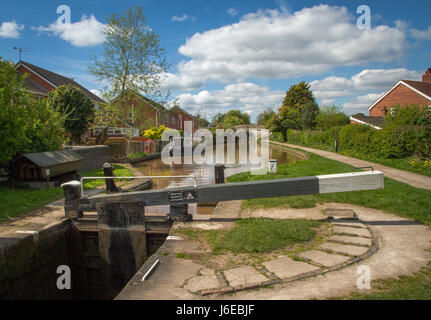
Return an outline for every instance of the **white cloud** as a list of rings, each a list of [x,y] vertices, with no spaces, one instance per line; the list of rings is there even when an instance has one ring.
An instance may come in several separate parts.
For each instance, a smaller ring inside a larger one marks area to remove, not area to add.
[[[105,25],[100,22],[92,15],[88,17],[84,15],[79,22],[64,24],[53,23],[49,25],[49,27],[40,26],[38,27],[32,27],[32,29],[39,31],[39,33],[45,32],[49,34],[53,34],[75,46],[81,47],[94,46],[99,45],[103,43],[105,39],[104,31]]]
[[[344,104],[343,107],[344,111],[348,114],[363,113],[368,116],[368,110],[369,106],[379,99],[384,93],[385,92],[380,92],[382,93],[370,93],[365,95],[359,96]]]
[[[195,113],[199,111],[205,111],[210,118],[219,112],[224,113],[232,109],[237,109],[255,116],[266,108],[273,108],[279,106],[285,94],[283,91],[273,91],[267,87],[262,87],[253,83],[247,82],[232,84],[228,85],[222,90],[211,91],[203,90],[196,94],[185,93],[178,96],[179,104],[190,112]]]
[[[180,16],[173,16],[171,20],[173,21],[182,22],[187,20],[190,19],[194,21],[195,19],[195,18],[186,14],[184,14]]]
[[[412,29],[410,30],[411,34],[415,39],[422,40],[430,40],[431,38],[431,26],[429,26],[428,29],[424,30]]]
[[[5,38],[19,38],[20,36],[20,31],[24,30],[24,25],[19,25],[13,20],[14,21],[7,22],[3,22],[0,26],[0,37]]]
[[[178,71],[189,76],[211,79],[224,82],[235,81],[243,81],[248,78],[281,78],[294,77],[310,74],[320,74],[338,66],[359,65],[373,61],[386,62],[402,57],[407,47],[406,33],[400,29],[381,25],[369,30],[359,30],[356,26],[355,17],[344,7],[321,5],[310,8],[305,8],[292,14],[277,10],[263,10],[243,16],[239,22],[216,29],[194,34],[179,48],[179,52],[190,59],[182,64]]]
[[[203,87],[205,83],[205,78],[194,77],[186,74],[179,74],[165,73],[162,77],[163,79],[161,84],[163,88],[170,90],[193,90],[198,89]]]
[[[413,80],[420,80],[422,72],[410,70],[403,68],[398,68],[394,69],[366,69],[357,74],[354,75],[350,78],[331,76],[323,79],[310,82],[311,88],[315,97],[322,100],[321,102],[323,105],[323,100],[333,99],[339,97],[351,96],[360,92],[369,91],[385,91],[389,89],[397,82],[402,79]]]
[[[238,14],[237,10],[235,8],[231,8],[227,10],[227,13],[232,16],[234,16]]]

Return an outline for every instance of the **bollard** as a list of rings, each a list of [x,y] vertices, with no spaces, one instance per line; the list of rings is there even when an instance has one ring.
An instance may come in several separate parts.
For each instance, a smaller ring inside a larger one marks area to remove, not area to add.
[[[81,198],[81,183],[78,181],[70,181],[60,185],[63,189],[65,200],[65,206],[64,204],[65,212],[65,216],[73,220],[77,220],[83,216],[83,212],[79,210],[79,201]]]
[[[269,162],[269,173],[277,173],[278,167],[278,163],[277,159],[270,159]]]
[[[113,179],[105,179],[106,187],[106,189],[108,193],[112,193],[119,192],[119,190],[115,183]],[[114,170],[112,165],[109,163],[105,163],[102,167],[104,171],[104,176],[107,177],[113,177],[114,175],[113,170]]]
[[[224,172],[225,166],[222,164],[216,164],[214,168],[215,170],[215,182],[216,184],[225,183]]]
[[[338,139],[335,139],[335,152],[338,153]]]

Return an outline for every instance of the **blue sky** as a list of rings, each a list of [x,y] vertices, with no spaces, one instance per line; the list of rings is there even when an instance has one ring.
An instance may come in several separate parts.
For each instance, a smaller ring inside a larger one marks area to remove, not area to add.
[[[384,92],[400,79],[420,80],[423,72],[431,66],[431,24],[429,16],[431,5],[430,0],[394,1],[373,0],[365,1],[327,1],[297,0],[257,1],[251,0],[151,1],[111,1],[16,1],[3,2],[0,14],[0,56],[17,62],[18,54],[12,47],[30,48],[23,55],[23,60],[73,78],[90,90],[100,90],[101,86],[86,71],[90,55],[101,52],[103,39],[101,32],[106,16],[114,12],[120,13],[128,7],[141,6],[151,28],[159,34],[171,67],[163,84],[187,111],[210,118],[216,113],[234,108],[249,112],[253,119],[265,108],[277,108],[291,85],[303,80],[309,82],[320,105],[338,104],[349,114],[360,112],[367,113],[368,107]],[[55,22],[60,15],[56,13],[58,5],[68,5],[71,11],[71,29],[66,32],[55,28]],[[357,7],[365,4],[371,9],[371,30],[360,30],[356,25]]]

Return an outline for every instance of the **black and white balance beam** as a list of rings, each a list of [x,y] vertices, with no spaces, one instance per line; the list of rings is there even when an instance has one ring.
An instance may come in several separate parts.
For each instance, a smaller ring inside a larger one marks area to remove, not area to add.
[[[96,204],[102,202],[143,202],[145,206],[197,203],[202,202],[211,202],[289,196],[302,195],[331,193],[353,191],[383,189],[384,185],[384,174],[379,171],[366,171],[362,172],[356,172],[295,178],[290,178],[271,180],[261,180],[245,182],[205,185],[194,187],[184,187],[167,189],[111,194],[98,195],[84,198],[79,201],[80,206],[94,209]]]

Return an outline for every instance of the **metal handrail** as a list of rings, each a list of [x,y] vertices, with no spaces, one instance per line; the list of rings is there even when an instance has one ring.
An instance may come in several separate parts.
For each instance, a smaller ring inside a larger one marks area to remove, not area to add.
[[[194,180],[194,187],[197,187],[197,177],[193,174],[189,175],[171,176],[137,176],[119,177],[115,176],[109,177],[81,177],[80,181],[81,187],[81,197],[84,197],[84,187],[83,180],[102,179],[147,179],[155,178],[153,179],[168,178],[193,178]]]

